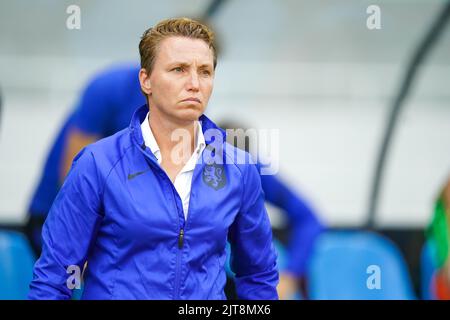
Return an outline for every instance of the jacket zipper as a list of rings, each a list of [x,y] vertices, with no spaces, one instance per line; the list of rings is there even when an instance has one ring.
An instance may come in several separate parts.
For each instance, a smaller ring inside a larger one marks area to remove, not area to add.
[[[184,241],[184,226],[186,222],[184,218],[183,220],[184,222],[179,231],[178,238],[178,247],[176,261],[176,265],[175,286],[175,299],[179,299],[180,276],[181,270],[181,252],[183,247]],[[170,180],[165,172],[159,166],[155,164],[153,159],[147,155],[145,151],[140,148],[144,155],[150,158],[150,161],[154,163],[153,164],[158,170],[162,170],[170,182]],[[183,214],[183,219],[184,217],[184,211]],[[173,185],[172,188],[174,189]]]
[[[179,300],[179,291],[180,283],[181,263],[181,256],[184,238],[184,230],[182,227],[179,232],[178,239],[178,246],[176,262],[176,266],[175,287],[175,299]]]
[[[184,237],[184,229],[180,229],[180,231],[178,241],[178,248],[181,249],[182,249],[183,245]]]
[[[179,231],[178,238],[178,242],[177,259],[176,268],[175,289],[175,299],[179,300],[180,299],[179,295],[180,279],[179,280],[181,265],[180,267],[181,261],[181,253],[183,248],[185,233],[185,228],[188,218],[189,220],[190,214],[190,209],[192,206],[192,201],[190,201],[189,208],[187,213],[187,219],[184,219],[183,220],[184,222]],[[192,183],[195,179],[196,175],[196,171],[194,170],[193,176],[192,179]],[[191,191],[191,196],[192,194],[192,189]],[[184,216],[184,211],[183,213],[183,218]]]

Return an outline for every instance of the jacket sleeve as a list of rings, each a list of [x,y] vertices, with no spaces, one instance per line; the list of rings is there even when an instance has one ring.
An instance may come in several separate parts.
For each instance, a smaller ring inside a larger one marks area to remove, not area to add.
[[[33,279],[30,285],[28,299],[70,299],[72,294],[71,285],[72,281],[71,276],[76,274],[75,269],[82,271],[91,245],[94,242],[97,230],[102,218],[101,214],[100,183],[93,156],[87,149],[83,149],[75,158],[71,169],[50,210],[49,214],[43,227],[42,236],[43,241],[42,254],[35,264],[33,272]]]
[[[229,236],[229,240],[231,247],[231,256],[230,265],[232,270],[235,274],[235,280],[237,295],[239,299],[253,300],[259,300],[278,299],[278,295],[276,289],[278,283],[277,256],[275,249],[272,242],[272,235],[271,226],[267,212],[264,206],[264,195],[261,185],[260,176],[255,165],[245,165],[243,172],[243,190],[240,210],[230,228]]]
[[[318,236],[325,230],[325,226],[319,220],[316,213],[312,208],[300,195],[294,192],[281,180],[275,175],[262,175],[261,178],[262,187],[266,195],[266,201],[282,209],[287,216],[289,222],[290,236],[288,243],[288,254],[287,265],[283,268],[287,271],[294,274],[298,277],[304,276],[306,271],[307,265],[313,250],[314,244]]]

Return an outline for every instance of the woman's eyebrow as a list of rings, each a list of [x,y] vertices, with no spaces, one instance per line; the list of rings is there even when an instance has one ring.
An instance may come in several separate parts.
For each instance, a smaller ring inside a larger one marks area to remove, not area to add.
[[[190,63],[181,61],[174,61],[170,63],[169,62],[169,66],[175,66],[190,67],[191,65]],[[213,68],[213,65],[210,63],[204,63],[200,65],[199,64],[198,68]]]
[[[176,66],[189,67],[190,65],[189,63],[185,62],[178,61],[174,61],[174,62],[169,63],[169,66]]]
[[[197,68],[211,68],[212,70],[213,66],[213,65],[209,63],[204,63],[206,64],[202,64]]]

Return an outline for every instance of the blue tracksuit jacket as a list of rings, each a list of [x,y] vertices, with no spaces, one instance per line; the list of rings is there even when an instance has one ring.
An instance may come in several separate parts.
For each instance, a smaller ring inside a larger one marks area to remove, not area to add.
[[[236,290],[240,299],[277,299],[278,274],[270,224],[264,205],[264,195],[256,165],[239,163],[249,155],[225,143],[221,153],[216,140],[205,135],[207,146],[194,171],[188,216],[185,221],[181,200],[172,183],[144,142],[140,126],[149,108],[145,104],[136,111],[128,128],[88,146],[78,154],[66,179],[51,208],[43,229],[43,251],[35,266],[29,294],[29,299],[69,299],[72,293],[67,284],[73,265],[82,269],[87,260],[83,299],[225,299],[224,288],[225,283],[226,241],[230,242],[232,250],[231,266],[236,275]],[[224,142],[226,134],[204,115],[200,119],[203,131],[210,129],[219,131]],[[210,160],[216,158],[220,153],[225,164],[210,164]]]

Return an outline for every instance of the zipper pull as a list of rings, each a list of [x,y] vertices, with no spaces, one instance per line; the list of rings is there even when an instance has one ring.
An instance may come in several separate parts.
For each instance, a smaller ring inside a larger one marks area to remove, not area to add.
[[[183,246],[184,234],[184,230],[182,229],[180,229],[179,237],[178,242],[178,246],[180,250]]]

